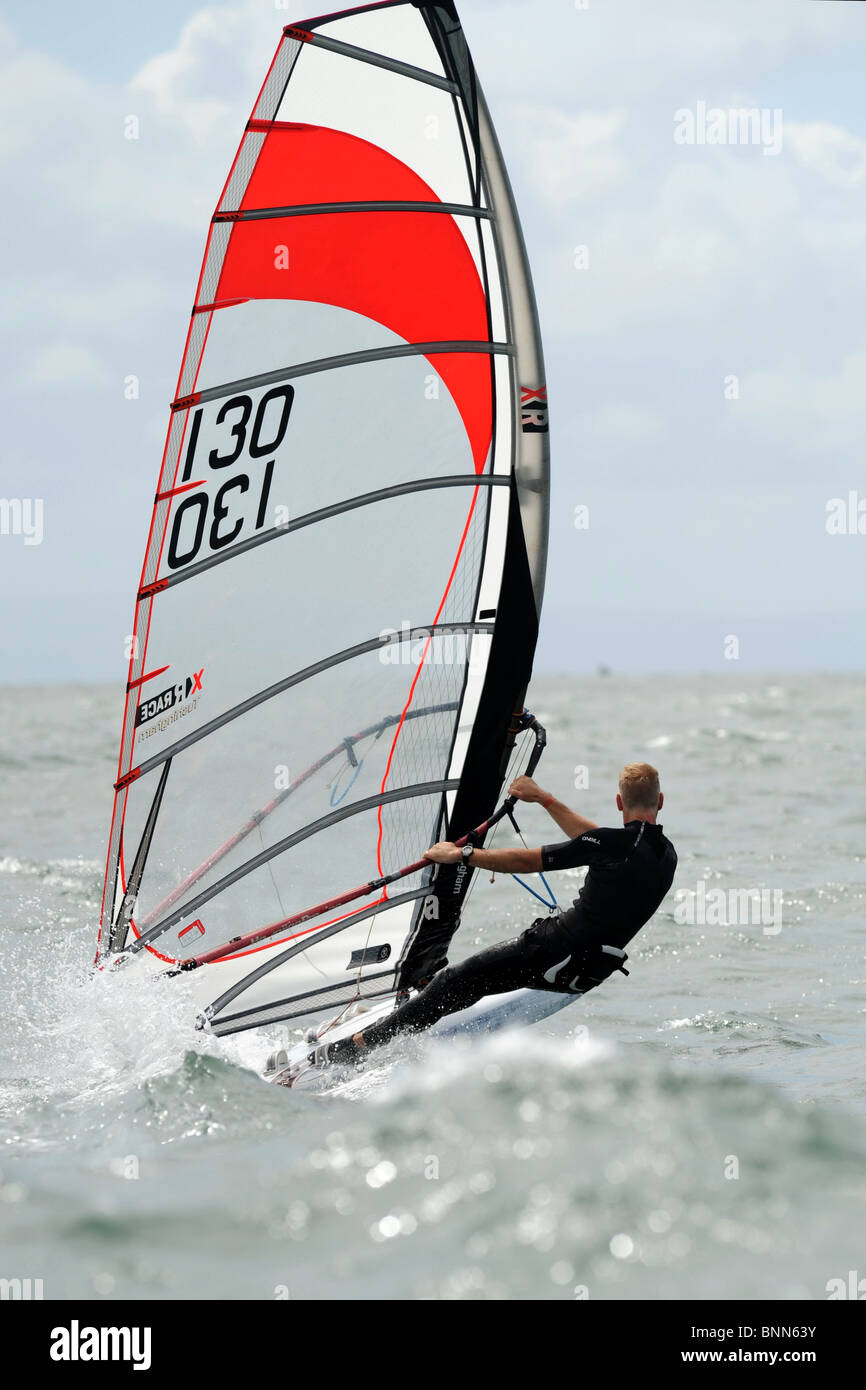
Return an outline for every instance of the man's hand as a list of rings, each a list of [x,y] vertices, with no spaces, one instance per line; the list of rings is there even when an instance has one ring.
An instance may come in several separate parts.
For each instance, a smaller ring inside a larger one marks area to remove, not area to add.
[[[443,864],[459,862],[462,857],[462,849],[452,842],[437,842],[425,852],[424,858],[430,862]]]
[[[509,789],[509,794],[518,800],[531,803],[539,803],[549,798],[549,793],[540,788],[536,782],[530,777],[521,775],[512,782]]]
[[[509,788],[510,794],[520,801],[542,804],[550,816],[569,838],[575,838],[588,830],[598,828],[595,823],[573,811],[549,793],[541,789],[532,778],[524,775],[515,779]]]

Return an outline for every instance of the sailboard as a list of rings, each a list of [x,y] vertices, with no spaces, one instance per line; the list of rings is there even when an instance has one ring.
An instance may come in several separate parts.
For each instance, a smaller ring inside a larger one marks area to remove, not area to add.
[[[319,1042],[331,1044],[345,1039],[388,1016],[395,1004],[390,1001],[357,1001],[332,1019],[309,1030],[304,1040],[272,1053],[266,1061],[264,1080],[296,1090],[317,1093],[333,1092],[354,1083],[358,1072],[387,1067],[394,1059],[390,1048],[376,1049],[363,1053],[352,1062],[342,1063],[320,1059],[317,1050]],[[477,1003],[441,1018],[422,1034],[412,1038],[415,1045],[451,1039],[465,1040],[501,1032],[510,1027],[524,1027],[548,1018],[574,1003],[582,995],[524,988],[504,994],[486,996]]]
[[[433,841],[458,838],[491,816],[522,726],[544,585],[549,471],[547,400],[537,316],[524,244],[502,155],[453,4],[387,0],[296,23],[283,30],[210,223],[160,466],[137,594],[102,900],[97,960],[193,979],[203,1021],[220,1036],[340,1010],[364,1000],[383,1006],[443,965],[474,874],[464,864],[434,867],[422,855]]]

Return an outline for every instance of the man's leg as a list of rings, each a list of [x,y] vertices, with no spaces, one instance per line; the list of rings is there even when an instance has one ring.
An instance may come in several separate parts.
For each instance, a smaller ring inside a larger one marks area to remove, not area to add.
[[[428,1028],[442,1017],[474,1004],[486,995],[508,992],[529,986],[536,977],[535,952],[528,949],[523,935],[481,951],[454,966],[447,966],[437,973],[428,985],[382,1020],[361,1031],[364,1043],[360,1046],[352,1039],[341,1040],[330,1045],[328,1055],[330,1061],[355,1060],[366,1048],[381,1046],[402,1031],[413,1032]]]

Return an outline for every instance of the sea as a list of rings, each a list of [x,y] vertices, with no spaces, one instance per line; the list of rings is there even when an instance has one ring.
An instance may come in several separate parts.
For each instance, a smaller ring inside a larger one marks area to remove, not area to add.
[[[548,676],[535,680],[530,698],[550,737],[538,781],[600,824],[616,824],[616,775],[624,761],[649,760],[659,768],[666,801],[661,819],[680,856],[676,882],[660,911],[630,946],[629,977],[618,976],[540,1025],[468,1043],[399,1041],[339,1092],[319,1097],[265,1084],[260,1076],[268,1052],[291,1037],[288,1026],[219,1039],[197,1030],[185,991],[91,970],[119,728],[120,690],[109,686],[0,687],[0,1278],[37,1281],[46,1300],[818,1300],[866,1293],[866,1059],[863,1046],[866,974],[866,675],[742,675],[706,676]],[[478,874],[452,959],[517,932],[544,909],[511,879]],[[521,830],[530,845],[562,838],[539,807],[520,808]],[[580,869],[550,879],[561,905],[580,889]]]

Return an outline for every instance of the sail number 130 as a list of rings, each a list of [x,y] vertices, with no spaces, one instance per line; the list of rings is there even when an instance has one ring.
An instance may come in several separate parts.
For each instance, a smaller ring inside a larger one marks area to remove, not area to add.
[[[205,491],[189,493],[174,510],[166,560],[172,570],[195,561],[207,534],[209,550],[217,551],[238,540],[249,517],[236,511],[241,498],[251,490],[251,476],[245,472],[231,475],[211,496]],[[253,401],[247,394],[235,395],[224,402],[217,413],[215,423],[228,429],[226,442],[209,450],[208,463],[211,469],[223,469],[235,464],[245,452],[250,460],[259,460],[275,454],[285,436],[294,396],[294,387],[284,384],[263,394],[253,416]],[[275,459],[271,457],[264,465],[261,479],[250,498],[255,508],[253,532],[264,527]],[[203,407],[198,407],[192,419],[181,484],[190,481],[203,415]]]

